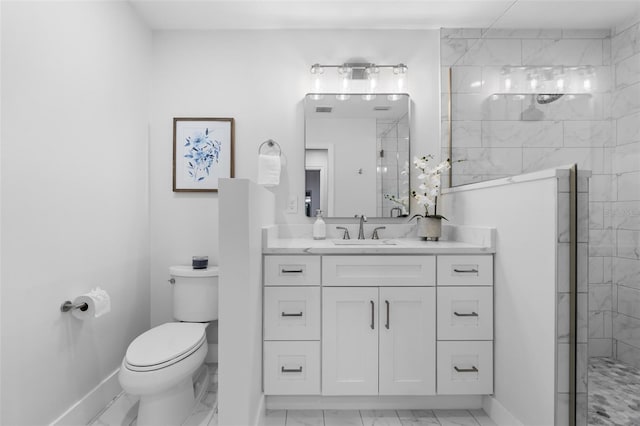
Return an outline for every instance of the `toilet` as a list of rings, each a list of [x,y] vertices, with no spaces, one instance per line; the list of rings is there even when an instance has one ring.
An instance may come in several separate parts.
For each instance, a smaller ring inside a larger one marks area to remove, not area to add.
[[[208,349],[206,330],[209,321],[218,320],[218,268],[194,269],[190,266],[171,266],[170,272],[173,289],[173,316],[176,321],[163,324],[153,328],[137,337],[128,347],[119,372],[119,381],[124,391],[140,397],[137,422],[137,426],[180,425],[188,417],[197,400],[196,395],[206,386],[199,382],[201,377],[207,373],[204,362]],[[194,390],[197,381],[200,389]]]

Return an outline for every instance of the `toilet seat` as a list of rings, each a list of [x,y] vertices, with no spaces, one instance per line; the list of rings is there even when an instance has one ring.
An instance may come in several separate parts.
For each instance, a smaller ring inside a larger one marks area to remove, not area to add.
[[[206,341],[206,324],[202,323],[166,323],[153,328],[137,337],[129,346],[125,355],[124,364],[128,370],[141,372],[159,370],[179,362],[196,352]]]

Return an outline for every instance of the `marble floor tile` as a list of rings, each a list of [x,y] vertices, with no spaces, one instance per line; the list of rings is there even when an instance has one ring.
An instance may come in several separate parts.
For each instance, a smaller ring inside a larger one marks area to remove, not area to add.
[[[609,358],[590,358],[589,363],[588,394],[588,425],[629,426],[640,424],[640,369],[629,366],[617,360]]]
[[[266,419],[265,426],[284,426],[286,421],[286,410],[266,410],[265,419]]]
[[[402,426],[440,426],[440,423],[432,410],[397,410],[397,413],[400,420]]]
[[[442,426],[478,426],[479,422],[475,418],[469,411],[465,410],[434,410],[435,415]]]
[[[287,410],[286,421],[285,426],[324,426],[324,419],[322,410]]]
[[[361,415],[364,426],[402,426],[395,410],[361,410]]]
[[[359,410],[324,410],[324,426],[362,426],[363,424],[361,416]]]

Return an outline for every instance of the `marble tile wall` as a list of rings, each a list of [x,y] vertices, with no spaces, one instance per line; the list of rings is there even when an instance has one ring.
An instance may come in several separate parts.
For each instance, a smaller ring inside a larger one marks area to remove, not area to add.
[[[521,29],[517,30],[443,29],[441,33],[442,95],[442,138],[443,156],[448,158],[448,72],[452,67],[452,132],[454,141],[453,160],[465,160],[454,165],[453,184],[457,185],[502,177],[577,162],[580,169],[590,170],[596,175],[611,173],[610,164],[615,145],[610,111],[613,105],[622,110],[625,104],[636,93],[631,90],[615,102],[611,101],[612,71],[610,63],[612,45],[609,30]],[[540,121],[522,121],[522,115],[531,105],[533,97],[529,95],[518,96],[499,94],[498,77],[504,65],[520,66],[527,65],[589,65],[595,67],[597,78],[592,94],[565,96],[550,104],[534,106],[544,114]],[[629,64],[625,69],[624,77],[627,81],[635,65]],[[616,49],[623,49],[616,44]]]
[[[557,303],[557,344],[556,348],[557,364],[556,378],[557,394],[556,426],[569,425],[570,329],[570,260],[569,215],[570,207],[569,176],[559,177],[558,208],[558,239],[557,248],[558,252]],[[588,237],[589,174],[585,172],[578,174],[578,216],[577,261],[578,266],[577,281],[577,312],[576,359],[576,380],[577,425],[586,425],[589,339],[587,310],[588,306],[589,273],[588,266]]]
[[[601,235],[611,247],[611,263],[603,266],[604,272],[611,280],[612,331],[614,342],[612,355],[625,363],[640,367],[640,107],[640,16],[630,25],[616,29],[611,39],[611,56],[613,83],[611,106],[612,122],[615,129],[615,145],[611,160],[612,173],[610,206],[608,210],[603,211],[603,229],[608,230],[608,235]]]

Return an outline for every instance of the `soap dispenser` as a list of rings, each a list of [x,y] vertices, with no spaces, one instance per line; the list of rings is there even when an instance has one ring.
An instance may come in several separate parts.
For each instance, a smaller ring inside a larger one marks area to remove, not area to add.
[[[313,226],[313,236],[314,240],[322,240],[326,238],[326,226],[322,216],[322,212],[319,208],[316,212],[316,220]]]

